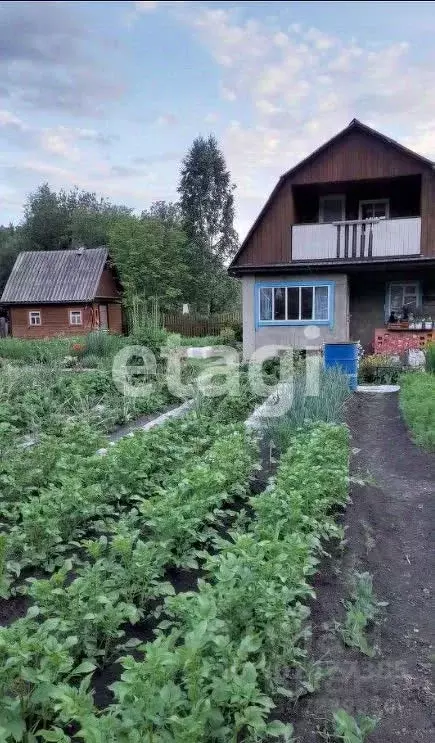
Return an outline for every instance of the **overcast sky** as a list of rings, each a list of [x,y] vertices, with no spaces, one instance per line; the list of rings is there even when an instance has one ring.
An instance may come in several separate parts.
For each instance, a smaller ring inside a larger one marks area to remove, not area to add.
[[[280,174],[356,117],[435,160],[435,2],[156,2],[0,2],[0,224],[21,219],[24,197],[44,180],[55,188],[77,185],[140,210],[156,199],[175,199],[180,160],[196,135],[214,132],[219,139],[237,187],[237,227],[242,238]]]

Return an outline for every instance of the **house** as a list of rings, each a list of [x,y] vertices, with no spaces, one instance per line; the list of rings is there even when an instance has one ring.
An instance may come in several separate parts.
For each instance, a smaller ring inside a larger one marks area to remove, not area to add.
[[[354,119],[348,126],[281,177],[229,267],[230,273],[241,278],[243,286],[243,330],[245,359],[261,347],[274,344],[302,348],[327,342],[361,341],[365,349],[390,352],[419,347],[435,334],[431,329],[435,316],[435,172],[434,163]],[[416,330],[423,318],[427,319],[421,330]]]
[[[122,333],[121,288],[116,273],[111,265],[106,247],[90,249],[83,248],[67,250],[22,252],[18,256],[3,292],[0,303],[8,309],[10,333],[13,337],[30,338],[42,338],[61,335],[80,335],[99,328],[115,333]]]

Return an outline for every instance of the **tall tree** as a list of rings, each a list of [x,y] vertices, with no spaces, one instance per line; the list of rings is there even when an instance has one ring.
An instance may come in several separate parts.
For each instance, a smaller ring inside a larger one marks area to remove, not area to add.
[[[185,290],[189,283],[189,274],[185,256],[187,240],[185,234],[178,226],[153,217],[140,218],[129,216],[117,220],[111,231],[109,243],[110,252],[119,272],[124,287],[126,304],[132,306],[135,301],[139,300],[144,303],[152,297],[158,297],[161,310],[170,310],[185,300]]]
[[[200,137],[196,138],[182,163],[179,186],[180,204],[184,227],[189,237],[194,240],[209,256],[218,258],[221,262],[232,255],[237,247],[237,234],[234,228],[234,194],[235,186],[231,181],[230,173],[226,166],[225,158],[214,136],[210,135],[207,139]]]

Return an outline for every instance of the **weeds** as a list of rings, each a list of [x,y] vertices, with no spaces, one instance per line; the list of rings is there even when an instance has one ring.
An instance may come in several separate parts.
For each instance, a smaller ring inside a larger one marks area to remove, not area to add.
[[[344,601],[346,612],[345,620],[342,625],[338,625],[339,631],[345,645],[359,649],[362,653],[368,656],[372,657],[376,654],[374,648],[370,646],[366,634],[367,629],[377,620],[381,608],[387,606],[387,603],[378,601],[373,591],[373,581],[372,576],[367,572],[362,573],[355,573],[353,580],[353,585],[350,596],[350,601]]]
[[[342,709],[333,712],[332,720],[328,729],[324,731],[318,731],[322,738],[328,743],[364,743],[369,735],[374,731],[380,719],[362,714],[358,714],[355,718]]]

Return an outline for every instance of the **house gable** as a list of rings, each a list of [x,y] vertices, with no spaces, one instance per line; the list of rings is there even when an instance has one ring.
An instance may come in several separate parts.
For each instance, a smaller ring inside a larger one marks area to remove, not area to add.
[[[364,180],[410,175],[422,175],[422,218],[426,212],[430,220],[430,206],[435,189],[435,179],[431,162],[354,119],[350,125],[281,177],[229,268],[286,264],[291,260],[291,246],[290,227],[294,222],[293,185],[299,185]],[[427,255],[432,254],[428,235],[422,239],[427,245]]]

